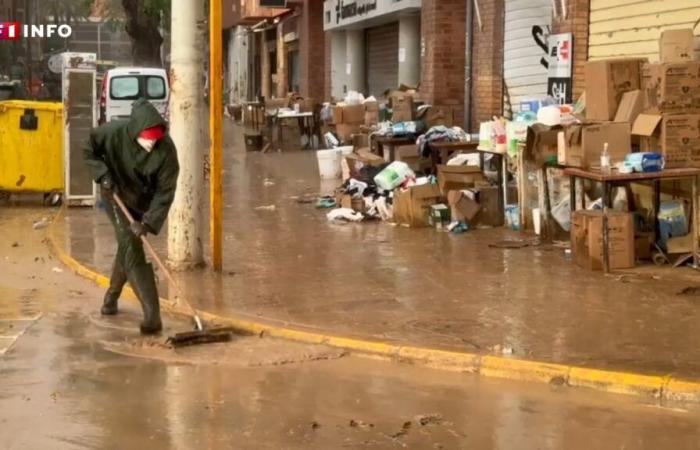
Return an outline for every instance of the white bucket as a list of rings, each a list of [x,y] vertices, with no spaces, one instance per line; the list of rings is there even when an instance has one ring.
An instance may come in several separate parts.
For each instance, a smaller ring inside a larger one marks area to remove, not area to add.
[[[319,174],[321,179],[336,179],[341,177],[341,165],[342,151],[336,148],[337,149],[319,150],[317,152],[317,157],[319,169]]]

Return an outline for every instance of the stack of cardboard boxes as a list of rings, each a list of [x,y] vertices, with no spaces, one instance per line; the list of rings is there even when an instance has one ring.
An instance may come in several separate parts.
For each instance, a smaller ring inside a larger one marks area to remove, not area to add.
[[[645,151],[660,151],[664,157],[667,168],[700,167],[700,61],[693,61],[693,30],[670,30],[661,34],[660,49],[661,62],[646,64],[642,72],[644,113],[638,116],[633,126],[633,134],[640,136],[640,150]]]
[[[588,62],[585,67],[586,87],[586,122],[568,127],[558,133],[558,161],[563,165],[587,168],[598,166],[603,143],[608,143],[612,164],[622,161],[631,150],[632,141],[642,151],[660,152],[663,156],[666,168],[700,167],[700,62],[693,60],[693,30],[670,30],[662,33],[660,40],[660,62],[650,63],[638,58],[617,59]],[[602,216],[600,211],[576,211],[572,217],[571,239],[575,262],[584,267],[599,270],[602,266]],[[612,211],[609,218],[609,252],[611,269],[633,268],[635,261],[635,252],[640,256],[649,252],[650,243],[648,236],[643,237],[644,244],[635,249],[635,240],[642,242],[641,236],[635,237],[632,213]]]

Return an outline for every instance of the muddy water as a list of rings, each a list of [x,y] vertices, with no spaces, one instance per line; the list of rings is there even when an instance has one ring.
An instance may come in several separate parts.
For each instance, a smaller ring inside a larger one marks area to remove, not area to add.
[[[658,280],[647,276],[619,278],[586,271],[565,260],[562,249],[542,246],[511,249],[489,248],[488,243],[521,236],[501,230],[477,230],[457,236],[426,229],[408,229],[381,223],[343,225],[327,224],[324,213],[298,199],[332,191],[336,183],[319,181],[313,152],[258,154],[243,151],[240,130],[229,125],[226,130],[225,183],[225,270],[220,278],[207,272],[183,275],[188,294],[202,307],[220,313],[239,312],[315,329],[330,329],[343,334],[485,353],[502,348],[512,348],[515,356],[598,367],[610,367],[654,373],[673,373],[700,378],[700,338],[698,328],[700,297],[682,297],[674,294],[694,280],[677,281],[668,272]],[[107,271],[115,248],[105,214],[88,210],[71,210],[65,234],[68,249],[91,265]],[[159,237],[155,242],[165,254],[165,238]],[[275,210],[255,209],[274,204]]]
[[[511,383],[354,357],[334,349],[256,338],[240,338],[230,344],[195,347],[176,351],[163,348],[161,338],[140,338],[136,329],[140,312],[131,304],[122,305],[122,313],[113,319],[97,316],[102,290],[68,272],[56,272],[39,233],[28,230],[37,209],[3,209],[0,218],[4,239],[0,241],[0,331],[18,334],[7,354],[0,355],[0,449],[220,449],[229,448],[274,449],[396,448],[437,449],[579,449],[660,448],[691,449],[700,446],[700,415],[694,410],[660,408],[627,398],[552,386]],[[166,317],[166,334],[186,329],[191,325]]]

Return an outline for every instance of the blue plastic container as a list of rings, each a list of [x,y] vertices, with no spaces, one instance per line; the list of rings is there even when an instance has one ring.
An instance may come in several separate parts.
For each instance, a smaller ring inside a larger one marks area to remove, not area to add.
[[[634,172],[657,172],[663,170],[664,166],[664,161],[663,156],[657,153],[649,152],[640,152],[638,153],[631,153],[625,156],[625,164],[633,169]]]

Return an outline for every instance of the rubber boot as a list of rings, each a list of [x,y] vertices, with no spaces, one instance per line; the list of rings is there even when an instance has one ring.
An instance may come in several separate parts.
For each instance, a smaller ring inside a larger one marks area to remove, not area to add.
[[[101,315],[116,315],[118,312],[118,300],[121,294],[123,287],[127,280],[127,278],[120,264],[115,263],[113,269],[108,290],[105,294],[101,311]]]
[[[151,264],[142,264],[133,268],[128,275],[129,281],[137,296],[141,304],[143,312],[144,319],[140,326],[140,330],[142,334],[158,334],[162,329],[162,323],[160,313],[159,299],[153,270]]]

